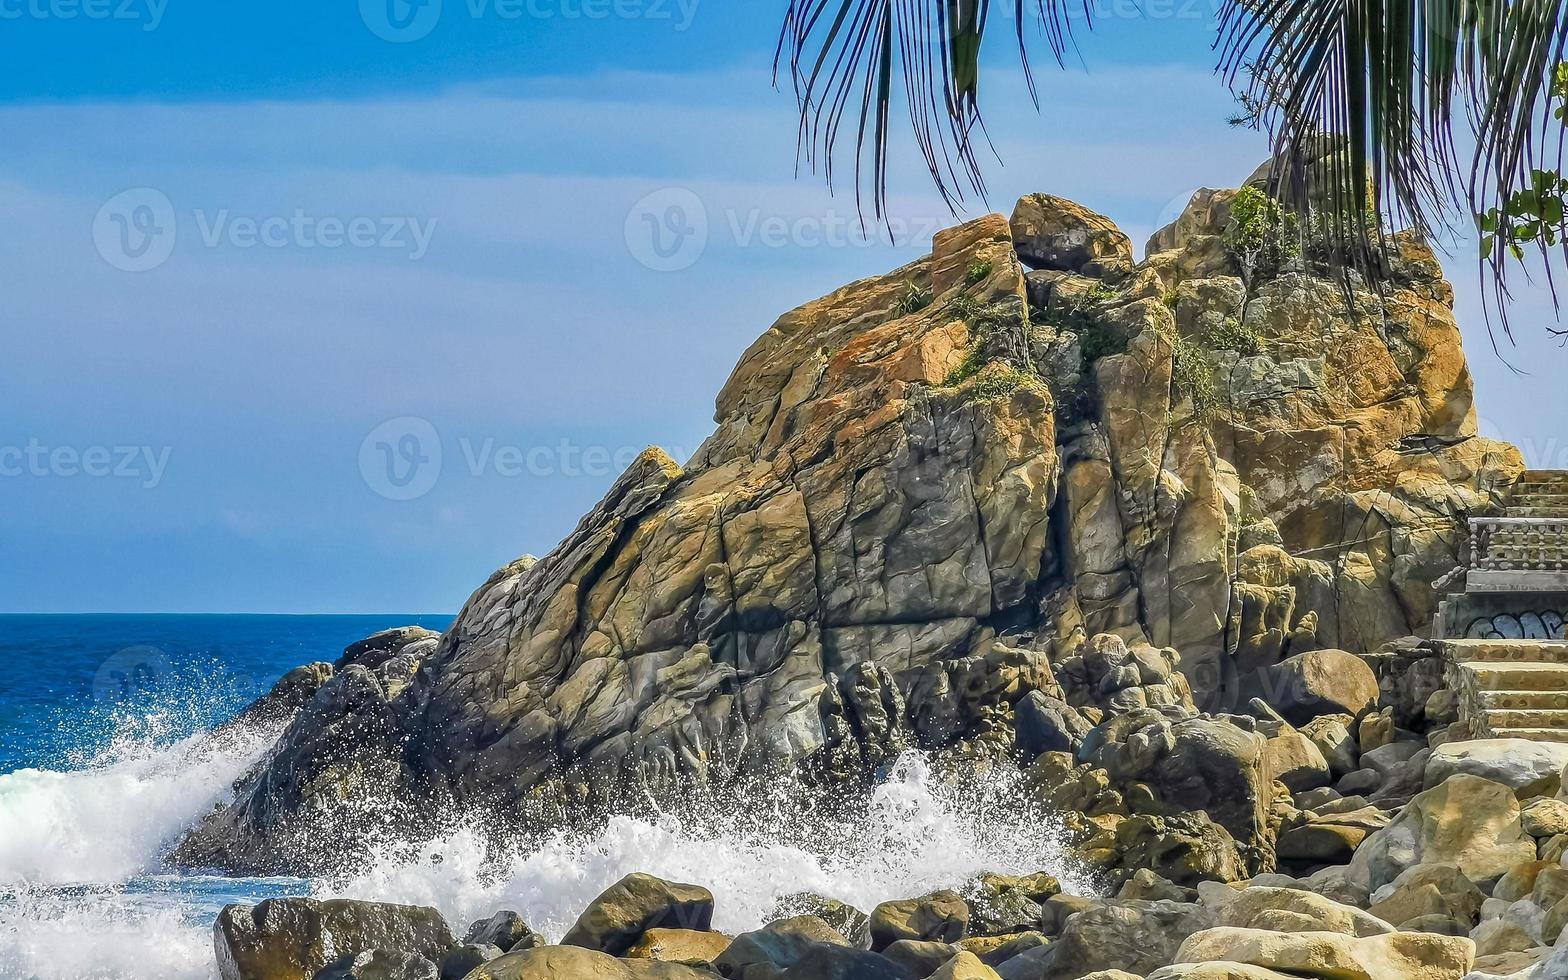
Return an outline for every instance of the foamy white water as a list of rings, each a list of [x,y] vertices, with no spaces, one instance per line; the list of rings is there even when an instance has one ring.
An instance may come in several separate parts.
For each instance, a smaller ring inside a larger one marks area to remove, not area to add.
[[[125,886],[134,879],[159,870],[161,853],[185,827],[230,791],[231,783],[264,754],[275,733],[236,732],[221,738],[193,737],[165,745],[159,717],[137,717],[104,751],[77,770],[63,772],[31,769],[0,775],[0,978],[11,980],[203,980],[215,976],[210,923],[187,897]]]
[[[557,940],[591,900],[624,875],[637,871],[708,887],[716,897],[715,928],[732,933],[757,928],[769,921],[780,898],[808,890],[867,910],[884,901],[966,884],[982,871],[1021,875],[1045,870],[1057,875],[1070,892],[1088,893],[1091,885],[1065,859],[1058,824],[1011,793],[1013,780],[999,779],[985,786],[950,788],[934,783],[922,758],[911,753],[900,761],[890,781],[878,787],[863,817],[808,825],[791,812],[788,798],[758,801],[763,813],[710,812],[688,823],[674,817],[653,820],[616,816],[592,834],[562,832],[535,846],[499,857],[484,833],[465,829],[426,843],[413,855],[391,852],[368,873],[318,890],[333,897],[368,897],[440,908],[456,929],[504,907],[518,911],[536,929]]]
[[[138,738],[122,737],[81,770],[62,772],[31,769],[0,775],[0,885],[57,885],[118,883],[152,870],[159,851],[228,791],[233,781],[262,756],[276,733],[235,732],[221,739],[199,736],[160,746],[156,734]]]
[[[143,720],[104,752],[72,772],[25,770],[0,776],[0,980],[211,980],[215,975],[210,924],[223,903],[302,893],[435,906],[459,932],[471,921],[510,907],[551,938],[560,938],[591,899],[624,875],[637,871],[708,886],[716,897],[715,928],[735,932],[760,927],[772,917],[780,897],[803,891],[820,893],[863,908],[943,887],[960,887],[981,872],[1056,874],[1072,892],[1089,887],[1064,858],[1057,823],[1028,804],[1006,776],[955,788],[935,782],[920,755],[907,755],[867,802],[843,808],[808,806],[785,789],[750,797],[728,810],[715,804],[682,818],[613,816],[590,831],[560,832],[537,841],[501,844],[478,827],[489,822],[477,813],[469,826],[419,842],[387,841],[372,870],[342,880],[314,882],[161,877],[161,854],[195,819],[228,793],[232,782],[266,752],[271,732],[159,742]]]

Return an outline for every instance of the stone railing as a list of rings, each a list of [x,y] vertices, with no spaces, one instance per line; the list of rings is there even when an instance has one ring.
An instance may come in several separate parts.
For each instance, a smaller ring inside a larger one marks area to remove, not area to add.
[[[1490,572],[1541,571],[1546,572],[1568,572],[1568,518],[1541,518],[1473,517],[1470,521],[1470,569]]]

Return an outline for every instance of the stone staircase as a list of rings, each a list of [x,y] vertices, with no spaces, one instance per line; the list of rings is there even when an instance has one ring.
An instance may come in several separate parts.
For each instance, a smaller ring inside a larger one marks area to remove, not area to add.
[[[1452,640],[1443,642],[1448,685],[1458,699],[1461,720],[1467,723],[1472,738],[1515,738],[1568,743],[1568,642],[1531,640]]]
[[[1447,599],[1438,618],[1439,636],[1457,637],[1441,641],[1449,688],[1456,693],[1461,720],[1473,738],[1519,738],[1568,744],[1568,533],[1568,471],[1528,471],[1515,485],[1501,517],[1473,518],[1470,523],[1469,565],[1463,570],[1465,593]]]

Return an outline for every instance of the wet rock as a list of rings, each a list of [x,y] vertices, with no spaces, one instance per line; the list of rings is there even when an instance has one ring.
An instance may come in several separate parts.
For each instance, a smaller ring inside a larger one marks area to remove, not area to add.
[[[970,913],[968,905],[956,892],[939,891],[920,898],[882,903],[872,913],[870,927],[873,950],[881,950],[899,940],[927,940],[954,944],[967,935]]]
[[[838,945],[817,945],[793,966],[780,975],[780,980],[916,980],[884,957],[871,952]]]
[[[681,929],[652,928],[646,931],[634,946],[624,954],[627,959],[648,959],[692,964],[711,962],[727,950],[732,941],[730,937],[722,933]]]
[[[899,940],[890,945],[880,953],[912,977],[929,977],[961,951],[957,946],[945,943],[910,940]]]
[[[1141,976],[1173,961],[1178,948],[1187,937],[1212,925],[1212,912],[1198,905],[1169,902],[1115,902],[1087,910],[1068,918],[1060,938],[1050,946],[1026,953],[996,968],[1006,980],[1073,980],[1095,970],[1122,970]]]
[[[318,974],[314,980],[440,980],[437,965],[417,953],[408,953],[392,950],[370,950],[358,954]]]
[[[997,973],[972,952],[961,951],[930,975],[930,980],[999,980]]]
[[[668,882],[646,874],[634,873],[623,878],[599,896],[588,906],[562,940],[562,946],[576,946],[603,951],[618,956],[630,949],[648,929],[658,927],[706,931],[711,925],[714,903],[712,893],[700,886]]]
[[[798,916],[771,923],[761,929],[739,934],[713,962],[715,970],[730,980],[772,980],[822,945],[849,946],[847,940],[821,919],[811,916]]]
[[[853,906],[829,897],[803,892],[781,898],[775,909],[772,918],[789,918],[803,915],[814,916],[824,921],[852,945],[861,948],[868,948],[870,944],[869,915]]]
[[[968,928],[971,934],[982,936],[1008,935],[1041,928],[1044,917],[1043,903],[1061,893],[1061,885],[1055,877],[1043,873],[1029,876],[982,875],[967,890],[970,915]]]
[[[537,947],[545,944],[543,937],[532,930],[517,912],[511,911],[500,911],[488,918],[476,921],[469,926],[464,938],[464,943],[496,946],[504,953]]]
[[[712,980],[713,973],[684,965],[653,960],[618,959],[602,952],[581,947],[561,945],[540,947],[504,955],[480,966],[463,980],[590,980]]]
[[[305,898],[282,898],[265,901],[256,906],[231,905],[224,908],[215,923],[214,933],[219,973],[223,980],[311,980],[320,972],[365,952],[385,950],[416,954],[435,964],[456,944],[447,924],[435,909],[344,900],[321,901]]]
[[[466,943],[445,954],[440,964],[440,980],[461,980],[482,965],[503,955],[504,951],[497,946],[485,944]]]

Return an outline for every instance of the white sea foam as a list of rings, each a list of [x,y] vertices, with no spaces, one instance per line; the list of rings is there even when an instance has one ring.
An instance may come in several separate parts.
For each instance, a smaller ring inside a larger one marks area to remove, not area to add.
[[[82,768],[64,772],[30,769],[0,775],[0,885],[113,884],[155,869],[159,851],[228,790],[233,781],[264,753],[275,732],[235,731],[220,738],[199,736],[165,744],[155,717],[122,734]]]
[[[216,976],[211,927],[194,920],[177,905],[152,904],[126,896],[116,889],[50,891],[30,887],[0,892],[0,978],[7,980],[209,980]]]
[[[163,850],[186,826],[228,792],[232,782],[263,754],[276,733],[235,731],[222,735],[171,740],[184,721],[152,711],[123,720],[110,744],[69,772],[31,769],[0,775],[0,979],[14,980],[204,980],[215,975],[209,908],[201,908],[179,889],[161,893],[125,883],[158,868]]]
[[[319,888],[320,894],[430,905],[441,909],[456,929],[502,908],[512,908],[551,939],[558,939],[592,898],[626,874],[636,871],[707,886],[716,896],[715,927],[729,932],[758,928],[769,920],[780,898],[803,891],[817,892],[867,910],[888,899],[912,897],[941,887],[960,887],[982,871],[1017,874],[1049,871],[1059,876],[1069,890],[1084,894],[1091,886],[1064,858],[1059,825],[1016,795],[1016,777],[997,776],[978,785],[951,787],[935,782],[921,757],[911,754],[902,759],[890,779],[875,790],[869,803],[834,819],[798,809],[785,794],[744,812],[714,810],[691,817],[636,818],[616,815],[593,832],[561,832],[534,843],[499,851],[485,832],[468,828],[440,836],[411,851],[389,847],[373,871]]]
[[[1064,857],[1058,825],[1019,794],[1015,776],[995,775],[956,787],[935,779],[920,755],[907,755],[869,798],[853,802],[781,786],[656,816],[615,815],[581,828],[524,840],[488,832],[489,814],[474,814],[465,826],[418,841],[384,841],[371,870],[330,881],[280,883],[157,876],[165,848],[267,750],[272,732],[176,739],[144,717],[79,769],[62,772],[26,770],[0,776],[0,980],[208,980],[215,975],[210,925],[223,902],[310,890],[313,894],[436,906],[459,932],[472,920],[505,908],[515,909],[546,936],[559,939],[593,897],[633,870],[705,885],[716,894],[716,927],[731,932],[759,927],[772,917],[781,897],[808,890],[868,909],[885,900],[963,885],[981,871],[1057,874],[1071,892],[1089,890]]]

